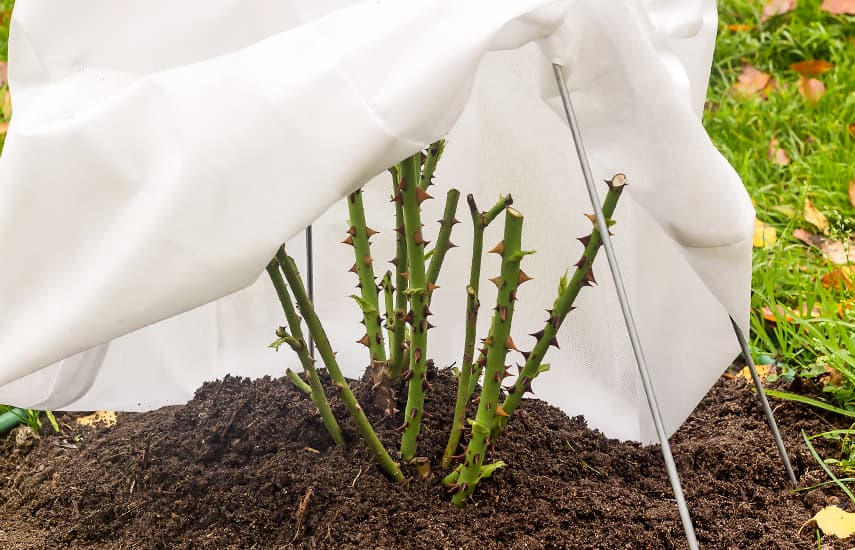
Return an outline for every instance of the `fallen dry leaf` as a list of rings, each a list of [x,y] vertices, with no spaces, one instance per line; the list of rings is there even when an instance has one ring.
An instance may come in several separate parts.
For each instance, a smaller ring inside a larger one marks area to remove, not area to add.
[[[821,6],[822,10],[832,14],[839,15],[844,14],[851,15],[855,15],[855,0],[824,0]]]
[[[758,248],[771,248],[777,241],[776,229],[755,218],[753,241],[753,247]]]
[[[821,376],[820,381],[820,385],[824,387],[828,385],[835,386],[839,386],[845,381],[841,372],[825,364],[823,367],[825,374]]]
[[[822,509],[808,521],[805,525],[811,521],[816,522],[817,527],[826,535],[833,535],[840,539],[844,539],[849,537],[855,533],[855,513],[847,512],[837,506],[832,505]]]
[[[816,103],[826,94],[826,88],[822,81],[815,78],[811,78],[803,76],[799,80],[797,86],[799,93],[808,101],[812,103]]]
[[[807,60],[795,63],[790,66],[791,70],[795,71],[804,76],[817,76],[830,70],[835,66],[831,63],[823,60]]]
[[[745,97],[749,97],[754,96],[770,87],[774,85],[770,74],[764,72],[748,64],[744,64],[742,71],[732,89],[738,95]]]
[[[825,84],[820,80],[815,78],[801,76],[797,84],[797,89],[800,95],[809,102],[815,104],[825,95],[827,90]]]
[[[797,229],[793,231],[793,236],[797,239],[809,245],[820,249],[824,258],[837,265],[844,265],[855,263],[855,237],[850,237],[847,242],[824,238],[802,229]]]
[[[843,241],[828,239],[822,243],[821,248],[824,257],[833,263],[839,265],[846,265],[855,263],[855,238],[850,237],[849,241]]]
[[[827,217],[818,210],[812,203],[809,198],[805,198],[804,207],[804,214],[806,221],[818,229],[824,234],[827,234],[829,229],[829,223]]]
[[[92,414],[82,417],[76,419],[77,424],[83,426],[93,426],[96,424],[102,424],[106,427],[110,427],[115,425],[117,421],[116,411],[98,411]]]
[[[731,24],[727,26],[728,30],[735,32],[746,32],[752,30],[755,26],[746,24]]]
[[[850,123],[852,124],[849,124],[848,128],[851,136],[855,138],[855,123]]]
[[[852,270],[850,269],[835,268],[834,270],[826,274],[821,277],[822,286],[828,289],[839,290],[849,290],[853,289],[852,274]]]
[[[762,10],[761,21],[765,21],[774,16],[784,14],[796,8],[797,4],[797,0],[768,0],[764,5]]]
[[[768,376],[772,370],[773,365],[769,365],[757,364],[755,367],[757,371],[758,375],[762,382],[766,382]],[[749,383],[753,381],[750,370],[748,366],[741,369],[738,375],[746,379]]]
[[[851,180],[850,179],[848,193],[849,194],[850,202],[854,207],[855,205],[855,179]]]
[[[790,164],[791,161],[788,155],[784,149],[780,147],[777,139],[773,138],[770,142],[768,148],[768,157],[773,163],[785,166]]]
[[[776,305],[777,315],[772,309],[765,305],[761,310],[761,314],[764,320],[772,322],[776,322],[780,319],[790,322],[794,321],[795,319],[791,313],[794,313],[787,308],[781,305]]]

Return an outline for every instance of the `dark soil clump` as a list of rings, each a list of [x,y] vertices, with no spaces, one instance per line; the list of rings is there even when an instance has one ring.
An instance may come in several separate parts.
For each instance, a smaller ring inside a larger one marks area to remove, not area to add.
[[[412,478],[406,486],[392,485],[374,464],[349,419],[341,423],[350,444],[344,448],[333,447],[309,399],[284,379],[251,381],[231,377],[204,385],[189,404],[141,414],[120,414],[118,424],[110,428],[69,427],[57,436],[48,428],[32,448],[15,444],[15,433],[3,438],[0,458],[0,547],[5,549],[112,548],[424,548],[682,548],[687,546],[658,448],[618,442],[588,429],[581,417],[571,418],[539,400],[528,400],[518,409],[491,458],[509,464],[477,489],[474,500],[465,510],[452,507],[440,483],[439,459],[445,445],[456,385],[450,371],[433,371],[421,450],[431,461],[435,477],[422,480],[412,468],[404,472]],[[810,524],[798,531],[813,514],[838,497],[834,488],[792,493],[756,399],[743,382],[721,379],[671,441],[702,548],[816,548],[816,528]],[[800,428],[814,434],[829,428],[821,418],[793,404],[779,404],[776,412],[802,487],[826,480],[800,438]],[[382,420],[382,412],[372,404],[368,379],[352,384],[388,449],[397,449],[399,417]],[[347,418],[342,402],[329,391],[337,418]],[[65,414],[60,420],[74,426],[73,418]]]

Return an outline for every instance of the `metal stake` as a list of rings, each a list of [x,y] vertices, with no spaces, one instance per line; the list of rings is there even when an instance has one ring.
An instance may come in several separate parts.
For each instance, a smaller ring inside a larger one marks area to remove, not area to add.
[[[698,550],[698,544],[690,515],[672,453],[645,359],[641,347],[636,327],[610,237],[607,224],[603,214],[579,128],[565,81],[563,67],[557,64],[553,64],[554,73],[572,135],[587,189],[595,213],[597,227],[601,235],[604,248],[639,371],[643,387],[661,447],[661,451],[678,508],[687,542],[691,550]]]
[[[306,254],[307,276],[307,288],[310,302],[314,303],[314,291],[313,254],[312,231],[312,226],[308,225],[305,231]],[[311,332],[307,330],[307,337],[310,355],[314,360],[315,354],[315,348],[313,338]]]
[[[731,321],[744,357],[748,367],[767,421],[787,473],[793,485],[797,485],[797,480],[771,408],[767,399],[766,394],[754,363],[750,349],[744,334],[742,330],[731,316]]]

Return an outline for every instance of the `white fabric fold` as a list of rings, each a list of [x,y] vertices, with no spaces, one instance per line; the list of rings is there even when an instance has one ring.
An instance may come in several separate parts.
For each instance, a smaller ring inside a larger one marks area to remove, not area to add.
[[[50,4],[19,2],[13,15],[9,72],[15,110],[0,168],[0,402],[45,408],[141,410],[186,400],[202,381],[228,373],[252,376],[281,373],[294,359],[266,348],[282,315],[262,271],[279,242],[293,236],[288,250],[302,254],[301,229],[314,223],[317,304],[348,373],[356,376],[364,365],[351,293],[350,248],[338,244],[347,216],[338,199],[364,183],[371,226],[385,231],[376,238],[374,258],[393,257],[386,167],[448,133],[449,147],[437,175],[437,199],[451,186],[475,194],[482,209],[508,191],[526,216],[525,245],[538,250],[525,268],[538,279],[522,292],[514,338],[520,343],[542,323],[542,309],[551,305],[558,278],[581,251],[573,239],[588,231],[586,199],[568,131],[560,113],[549,62],[564,63],[594,172],[601,179],[625,171],[631,183],[617,212],[616,242],[668,429],[675,431],[736,351],[727,315],[747,323],[752,207],[734,171],[714,148],[699,123],[715,32],[715,5],[709,0],[543,1],[310,1],[155,0],[144,5],[91,0]],[[535,386],[538,394],[613,436],[649,441],[654,435],[606,268],[600,261],[595,268],[600,287],[585,291],[561,336],[561,349],[548,357],[554,368]],[[440,366],[459,360],[469,254],[465,246],[450,253],[435,300],[438,328],[431,332],[433,355]],[[463,223],[452,240],[464,246],[472,235]],[[442,204],[431,204],[426,219],[437,219]]]

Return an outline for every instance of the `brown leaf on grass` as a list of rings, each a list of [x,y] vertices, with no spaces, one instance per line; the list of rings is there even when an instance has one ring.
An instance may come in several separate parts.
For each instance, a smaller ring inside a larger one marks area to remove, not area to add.
[[[855,179],[851,180],[850,179],[848,191],[850,202],[854,207],[855,205]]]
[[[777,241],[776,229],[755,218],[755,221],[753,237],[753,247],[758,248],[771,248]]]
[[[1,122],[0,123],[0,135],[4,135],[8,132],[9,122],[7,121],[3,121]]]
[[[816,208],[810,200],[809,198],[805,198],[804,209],[804,214],[806,221],[818,229],[824,234],[827,234],[829,229],[829,223],[827,217]]]
[[[778,313],[777,317],[774,311],[766,305],[761,309],[761,313],[764,320],[771,322],[776,322],[780,319],[790,322],[794,321],[795,319],[791,314],[791,310],[779,304],[776,307]]]
[[[821,277],[821,282],[824,288],[835,290],[849,290],[853,289],[853,283],[851,278],[852,274],[852,269],[835,268],[834,270],[826,274]]]
[[[855,237],[850,237],[846,242],[827,238],[814,234],[802,229],[797,229],[793,231],[793,236],[797,239],[809,245],[820,249],[824,258],[834,264],[841,265],[845,265],[855,263]]]
[[[731,89],[738,95],[746,98],[760,94],[765,90],[770,89],[775,85],[770,74],[763,72],[756,68],[748,64],[744,64],[742,71]]]
[[[826,94],[826,87],[821,81],[815,78],[810,78],[803,76],[799,80],[797,85],[799,93],[808,101],[812,103],[816,103]]]
[[[845,14],[850,15],[855,15],[855,0],[824,0],[821,6],[822,10],[832,14],[839,15]]]
[[[796,8],[797,4],[797,0],[767,0],[762,9],[761,21],[765,21],[774,16],[784,14]]]
[[[773,138],[770,142],[768,148],[768,157],[773,163],[785,166],[790,164],[791,160],[785,150],[780,147],[777,139]]]
[[[3,61],[0,61],[0,86],[2,86],[6,84],[7,80],[7,62]]]
[[[855,123],[850,123],[848,127],[850,134],[851,137],[855,138]]]
[[[801,62],[793,63],[790,67],[790,69],[804,76],[816,76],[824,73],[832,69],[834,65],[828,61],[820,60],[806,60]]]
[[[744,24],[729,24],[726,28],[732,32],[746,32],[750,31],[754,29],[754,25]]]

